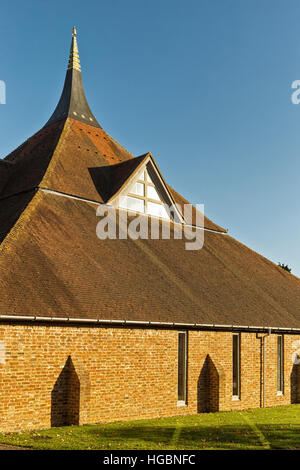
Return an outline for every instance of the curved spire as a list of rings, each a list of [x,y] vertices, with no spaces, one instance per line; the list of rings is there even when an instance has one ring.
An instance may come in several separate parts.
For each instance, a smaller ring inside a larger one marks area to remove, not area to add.
[[[56,122],[67,118],[68,117],[85,123],[95,127],[101,127],[91,111],[86,98],[84,91],[81,74],[81,70],[77,40],[77,33],[74,25],[72,32],[72,38],[69,59],[68,66],[63,91],[58,104],[54,112],[48,121],[45,126],[47,126]]]

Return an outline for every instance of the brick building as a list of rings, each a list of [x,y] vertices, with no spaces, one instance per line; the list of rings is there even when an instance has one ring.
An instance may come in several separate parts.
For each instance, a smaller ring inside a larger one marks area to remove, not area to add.
[[[300,396],[297,356],[300,342],[300,280],[230,237],[226,231],[205,217],[203,221],[204,245],[201,250],[186,250],[184,239],[136,239],[130,238],[100,239],[96,234],[98,208],[113,208],[132,219],[132,211],[157,217],[160,230],[168,222],[172,235],[187,224],[181,211],[177,209],[170,215],[165,208],[176,203],[182,206],[186,201],[168,185],[151,153],[135,158],[104,131],[90,110],[83,90],[76,36],[74,29],[69,63],[62,95],[53,114],[45,126],[0,162],[0,431],[8,431],[55,426],[195,413],[298,403]],[[196,229],[197,213],[194,209],[191,224]]]

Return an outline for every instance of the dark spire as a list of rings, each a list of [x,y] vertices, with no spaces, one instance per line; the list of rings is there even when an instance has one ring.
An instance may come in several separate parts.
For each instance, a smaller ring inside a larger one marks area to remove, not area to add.
[[[68,117],[75,119],[95,127],[101,128],[91,111],[86,98],[83,87],[80,64],[75,27],[73,27],[69,61],[63,91],[57,107],[45,126],[47,126],[56,122],[67,118]]]

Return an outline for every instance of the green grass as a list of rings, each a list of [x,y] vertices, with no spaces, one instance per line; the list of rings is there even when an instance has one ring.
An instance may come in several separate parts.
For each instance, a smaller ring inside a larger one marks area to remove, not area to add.
[[[114,450],[146,449],[150,450],[161,449],[171,450],[222,449],[300,449],[300,404],[281,407],[252,410],[204,414],[182,417],[163,418],[157,419],[78,426],[72,426],[29,432],[0,434],[0,443],[16,445],[38,449],[72,449],[76,450],[91,449]]]

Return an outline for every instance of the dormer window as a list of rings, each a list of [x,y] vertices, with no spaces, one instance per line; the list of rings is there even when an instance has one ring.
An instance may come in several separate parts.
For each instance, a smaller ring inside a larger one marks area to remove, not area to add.
[[[118,165],[115,165],[114,172],[110,176],[111,179],[115,178],[115,187],[120,186],[111,197],[107,199],[108,203],[116,208],[124,209],[136,213],[144,214],[151,217],[155,217],[181,224],[184,223],[180,207],[176,205],[173,197],[154,159],[150,153],[148,153],[133,160],[129,160]],[[104,177],[104,187],[107,181]]]
[[[162,218],[169,220],[170,218],[168,213],[165,207],[165,203],[157,188],[149,174],[147,169],[144,169],[138,176],[133,185],[125,196],[120,196],[120,208],[122,208]]]

